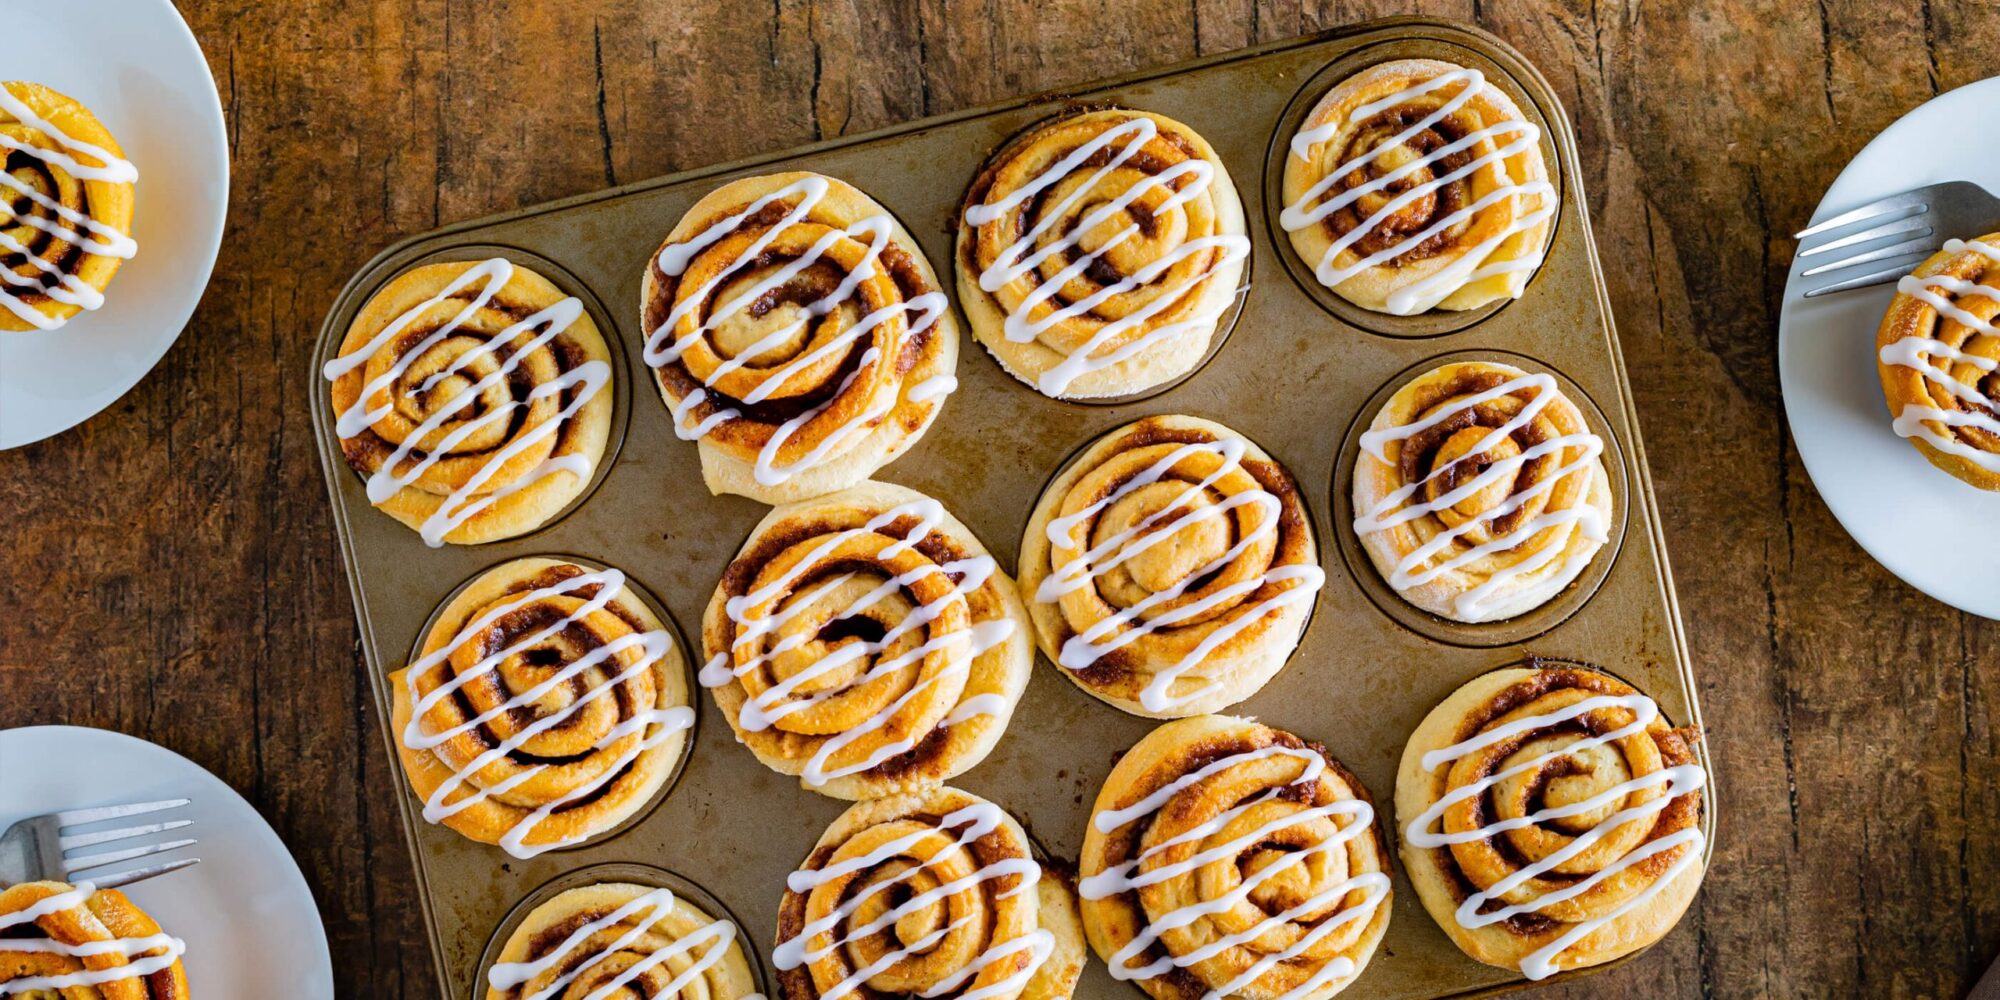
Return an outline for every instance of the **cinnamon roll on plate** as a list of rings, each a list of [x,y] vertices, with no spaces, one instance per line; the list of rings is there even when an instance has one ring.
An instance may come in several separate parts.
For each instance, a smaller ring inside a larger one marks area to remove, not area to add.
[[[868,482],[838,493],[776,508],[757,526],[721,579],[704,615],[704,665],[699,675],[742,743],[772,770],[799,777],[803,787],[835,798],[861,800],[938,785],[976,766],[996,746],[1030,677],[1033,651],[1024,613],[1012,581],[976,537],[936,500],[898,485]]]
[[[655,801],[679,768],[695,722],[685,661],[674,633],[631,588],[621,570],[589,568],[564,559],[526,557],[495,567],[477,578],[443,607],[411,664],[389,676],[396,748],[425,819],[524,859],[611,832]]]
[[[1079,885],[1084,925],[1092,947],[1117,979],[1136,982],[1156,1000],[1327,1000],[1353,983],[1362,973],[1387,929],[1391,907],[1390,863],[1367,789],[1321,746],[1247,719],[1210,715],[1170,722],[1151,732],[1119,760],[1096,798],[1082,848]]]
[[[1449,937],[1472,958],[1541,979],[1565,970],[1601,964],[1650,945],[1671,930],[1693,898],[1703,877],[1706,836],[1701,827],[1707,775],[1693,749],[1699,733],[1673,727],[1652,699],[1604,672],[1532,662],[1526,667],[1497,670],[1469,681],[1426,716],[1406,745],[1395,794],[1405,868],[1426,908]]]
[[[773,956],[781,989],[777,1000],[831,1000],[838,997],[922,997],[931,1000],[1064,1000],[1071,997],[1085,960],[1084,940],[1069,879],[1039,863],[1021,825],[994,803],[951,787],[934,787],[859,803],[837,818],[785,883]]]
[[[131,235],[137,171],[106,127],[81,103],[36,82],[0,82],[0,204],[7,208],[0,220],[0,331],[53,330],[83,311],[101,307],[107,287],[123,262],[136,254],[137,246]]]
[[[651,367],[680,439],[697,442],[704,479],[712,494],[732,493],[773,504],[793,502],[855,486],[920,440],[956,385],[958,333],[948,302],[918,243],[889,212],[867,195],[841,180],[804,171],[737,179],[710,193],[689,209],[648,263],[641,290],[645,362]]]
[[[1204,357],[1241,288],[1250,250],[1241,203],[1227,170],[1208,142],[1186,125],[1162,115],[1122,108],[1069,114],[1019,134],[990,158],[967,193],[959,223],[955,263],[960,299],[976,337],[1009,373],[1055,399],[1124,397],[1170,383],[1191,371]]]
[[[1043,654],[1084,691],[1125,711],[1154,718],[1174,718],[1214,711],[1251,697],[1283,668],[1300,639],[1324,580],[1312,527],[1293,479],[1281,465],[1253,442],[1222,424],[1187,416],[1150,416],[1113,431],[1090,445],[1051,482],[1031,515],[1021,547],[1021,586]]]
[[[158,924],[117,890],[98,890],[85,881],[74,885],[49,881],[24,883],[0,889],[0,995],[118,1000],[187,1000],[191,995],[181,959],[186,943],[163,932]]]
[[[1971,240],[1952,240],[1897,285],[1897,293],[1878,328],[1878,371],[1896,433],[1909,440],[1936,467],[1979,489],[2000,492],[2000,324],[2000,232]]]
[[[1403,316],[1435,310],[1467,310],[1521,295],[1547,249],[1558,197],[1548,177],[1539,127],[1527,120],[1513,100],[1479,70],[1433,59],[1399,59],[1375,65],[1342,81],[1318,102],[1292,137],[1284,169],[1282,227],[1318,282],[1363,309]]]
[[[1363,433],[1352,480],[1353,527],[1383,578],[1409,603],[1455,622],[1480,623],[1513,618],[1545,604],[1577,578],[1610,537],[1613,512],[1612,493],[1601,457],[1605,445],[1550,373],[1530,373],[1507,364],[1480,361],[1450,363],[1424,373],[1397,390]]]

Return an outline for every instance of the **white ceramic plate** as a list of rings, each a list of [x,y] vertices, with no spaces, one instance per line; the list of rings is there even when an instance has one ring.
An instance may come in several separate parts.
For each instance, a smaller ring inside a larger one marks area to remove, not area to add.
[[[1989,618],[2000,618],[2000,562],[1993,559],[1991,539],[2000,519],[2000,494],[1979,490],[1930,465],[1911,444],[1894,434],[1876,370],[1875,333],[1895,289],[1892,284],[1804,300],[1795,260],[1782,303],[1779,328],[1779,373],[1791,432],[1810,477],[1841,524],[1870,555],[1905,582],[1954,607]],[[2000,133],[2000,78],[1992,78],[1941,95],[1904,116],[1868,144],[1839,175],[1814,213],[1815,222],[1889,194],[1944,181],[1969,180],[2000,194],[2000,157],[1994,157],[1991,137]],[[1980,233],[1947,233],[1949,237],[1971,238]]]
[[[133,387],[161,358],[186,325],[208,281],[223,233],[228,193],[229,154],[218,92],[196,40],[169,0],[92,0],[20,5],[5,13],[10,40],[0,79],[40,82],[85,103],[103,122],[138,169],[133,234],[139,249],[109,284],[103,308],[81,313],[55,331],[0,332],[0,450],[20,446],[66,430],[104,409]]]
[[[192,856],[202,863],[121,890],[171,934],[188,943],[183,961],[194,994],[201,997],[330,1000],[334,994],[328,946],[311,892],[287,849],[254,809],[224,783],[187,758],[143,740],[107,731],[67,725],[0,730],[0,830],[20,819],[50,811],[185,797],[191,805],[145,819],[192,818],[193,824],[168,836],[197,838],[197,845],[129,864],[143,864]]]

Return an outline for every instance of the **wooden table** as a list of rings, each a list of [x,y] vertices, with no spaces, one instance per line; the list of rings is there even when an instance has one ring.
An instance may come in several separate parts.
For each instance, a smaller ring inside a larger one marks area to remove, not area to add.
[[[183,0],[225,101],[236,173],[227,242],[193,326],[144,384],[83,427],[0,457],[0,727],[57,721],[111,728],[159,741],[208,767],[250,798],[294,851],[322,907],[342,997],[429,997],[436,992],[392,795],[402,778],[382,752],[311,437],[305,361],[320,321],[345,277],[388,242],[437,225],[692,167],[1391,13],[1419,11],[1475,21],[1522,49],[1553,82],[1579,131],[1586,188],[1651,457],[1724,798],[1715,868],[1692,911],[1666,943],[1622,969],[1555,994],[1652,991],[1676,995],[1961,995],[2000,948],[2000,628],[1925,599],[1865,558],[1821,504],[1794,453],[1780,409],[1773,333],[1792,240],[1834,174],[1873,133],[1925,98],[1990,72],[2000,28],[1991,0],[1654,3],[1514,0],[1425,3],[1063,2],[744,3],[569,0],[559,3]]]

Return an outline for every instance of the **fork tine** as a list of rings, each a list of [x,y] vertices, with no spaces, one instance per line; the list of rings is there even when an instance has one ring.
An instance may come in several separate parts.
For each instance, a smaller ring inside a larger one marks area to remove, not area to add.
[[[199,863],[201,858],[189,858],[147,867],[123,871],[92,879],[90,884],[99,889],[113,889],[189,867]]]
[[[159,833],[192,825],[193,820],[181,819],[99,832],[60,837],[59,848],[65,851],[123,839]]]
[[[1917,193],[1913,191],[1899,194],[1876,200],[1809,227],[1795,234],[1795,238],[1802,240],[1808,237],[1865,221],[1896,211],[1910,209],[1911,202],[1904,200]],[[1921,209],[1929,206],[1920,200],[1915,202]]]
[[[1910,256],[1907,260],[1878,270],[1811,289],[1804,293],[1804,298],[1811,298],[1826,294],[1893,282],[1909,274],[1915,263],[1921,260],[1923,256]]]
[[[176,799],[103,807],[63,811],[52,814],[62,827],[81,825],[153,812],[188,805],[191,800],[187,798]]]
[[[1927,235],[1933,231],[1929,222],[1925,217],[1928,211],[1927,207],[1915,214],[1846,236],[1815,245],[1810,248],[1798,251],[1797,256],[1801,258],[1811,257],[1854,246],[1906,234]]]
[[[1802,278],[1893,258],[1934,253],[1940,248],[1941,242],[1932,235],[1926,235],[1915,239],[1818,265],[1800,272]]]
[[[106,852],[65,859],[65,870],[69,874],[193,845],[197,840],[190,838],[117,851]]]

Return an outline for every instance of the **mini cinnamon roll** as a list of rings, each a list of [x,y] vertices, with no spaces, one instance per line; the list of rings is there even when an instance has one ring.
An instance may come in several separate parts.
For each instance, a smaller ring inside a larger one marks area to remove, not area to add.
[[[1363,309],[1408,316],[1433,309],[1465,310],[1521,295],[1545,253],[1558,200],[1542,155],[1540,129],[1526,119],[1513,101],[1478,70],[1431,59],[1401,59],[1373,66],[1341,82],[1313,108],[1292,140],[1285,165],[1281,225],[1319,282]]]
[[[116,890],[98,890],[86,882],[74,885],[40,880],[0,889],[0,995],[116,1000],[189,1000],[189,984],[181,962],[186,943],[165,933],[155,921]]]
[[[774,504],[797,501],[855,486],[920,440],[954,388],[959,335],[947,301],[917,241],[880,204],[846,182],[814,173],[792,172],[738,179],[701,198],[679,221],[649,264],[641,286],[645,353],[680,438],[697,442],[706,483],[712,494],[731,493]]]
[[[1396,793],[1404,864],[1422,902],[1446,934],[1472,958],[1541,979],[1563,970],[1602,964],[1652,944],[1671,930],[1693,898],[1702,880],[1706,839],[1701,827],[1706,774],[1694,752],[1695,731],[1673,728],[1654,701],[1621,681],[1596,671],[1535,665],[1491,672],[1468,682],[1425,717],[1403,753]]]
[[[531,998],[642,997],[651,1000],[761,1000],[738,926],[726,917],[717,918],[668,889],[628,883],[599,883],[566,890],[534,908],[509,936],[487,976],[487,1000],[527,1000]]]
[[[723,576],[705,613],[703,637],[706,663],[700,675],[742,743],[772,770],[799,777],[805,788],[837,798],[859,800],[941,784],[980,763],[998,741],[1030,676],[1033,649],[1013,582],[975,536],[937,501],[907,488],[871,482],[824,497],[776,508],[757,526]]]
[[[0,206],[6,210],[0,214],[0,331],[56,330],[82,311],[102,307],[105,290],[123,262],[137,254],[137,245],[131,236],[137,171],[104,125],[82,103],[35,82],[0,82]]]
[[[1225,426],[1191,416],[1151,416],[1113,431],[1092,444],[1051,482],[1031,516],[1021,544],[1022,586],[1043,654],[1083,690],[1130,713],[1172,719],[1212,711],[1249,699],[1282,669],[1298,643],[1325,578],[1309,519],[1290,473],[1257,445]]]
[[[1972,240],[1952,240],[1897,285],[1898,292],[1878,329],[1878,370],[1896,433],[1908,439],[1932,464],[1980,490],[2000,490],[2000,324],[2000,232]]]

